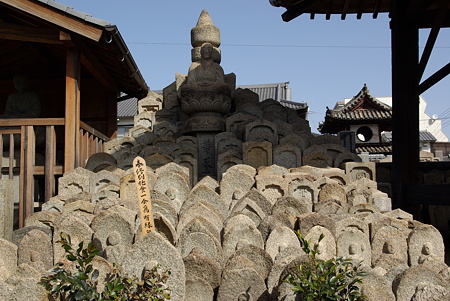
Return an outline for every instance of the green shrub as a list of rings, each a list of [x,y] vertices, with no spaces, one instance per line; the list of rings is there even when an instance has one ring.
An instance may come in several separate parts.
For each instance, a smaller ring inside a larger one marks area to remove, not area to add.
[[[352,259],[339,257],[327,260],[322,260],[315,257],[320,254],[319,247],[320,242],[324,237],[323,233],[320,236],[318,242],[311,247],[310,242],[303,238],[299,230],[296,233],[300,242],[301,247],[308,257],[308,261],[296,267],[297,271],[287,276],[286,282],[293,286],[294,294],[299,296],[301,300],[310,301],[323,300],[321,301],[336,300],[366,300],[366,298],[360,291],[357,285],[362,283],[362,279],[366,274],[361,269],[361,263],[354,265]]]
[[[58,263],[54,269],[47,275],[41,278],[39,283],[44,286],[51,296],[57,300],[67,301],[80,300],[107,301],[114,300],[118,301],[133,300],[146,300],[157,301],[170,299],[170,290],[166,284],[171,271],[160,271],[159,265],[145,271],[142,280],[124,275],[118,266],[114,264],[113,270],[107,277],[107,281],[103,292],[98,292],[98,281],[99,271],[93,268],[92,261],[99,252],[94,244],[89,243],[85,249],[82,241],[75,251],[72,247],[70,236],[62,233],[60,242],[65,251],[67,260],[75,264],[76,272],[73,273],[64,267],[64,263]]]

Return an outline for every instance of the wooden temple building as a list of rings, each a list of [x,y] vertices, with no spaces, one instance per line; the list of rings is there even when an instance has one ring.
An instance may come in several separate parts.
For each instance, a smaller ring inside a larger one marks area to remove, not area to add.
[[[19,193],[16,213],[18,217],[19,227],[23,226],[24,218],[32,213],[35,202],[43,202],[55,195],[57,187],[57,178],[66,172],[78,167],[84,167],[85,161],[91,154],[102,151],[103,143],[116,136],[117,122],[117,103],[122,95],[139,98],[147,94],[148,88],[117,27],[87,14],[51,0],[0,0],[0,93],[0,114],[4,113],[8,96],[15,91],[12,78],[17,74],[26,75],[29,85],[29,89],[39,96],[41,108],[40,115],[32,118],[0,118],[0,147],[3,151],[0,163],[2,177],[18,179]]]
[[[450,0],[330,0],[268,0],[272,5],[287,8],[282,15],[282,19],[287,22],[305,14],[309,14],[311,20],[320,15],[329,20],[332,15],[340,15],[341,20],[345,20],[349,15],[353,15],[359,20],[363,14],[368,14],[375,18],[381,13],[388,13],[390,18],[392,63],[393,131],[393,153],[392,178],[393,200],[395,205],[406,209],[420,216],[422,204],[449,205],[450,184],[420,184],[419,149],[419,121],[417,117],[419,113],[419,96],[450,73],[450,62],[427,78],[422,78],[441,28],[450,27]],[[422,55],[419,56],[419,29],[430,29],[429,33]]]
[[[327,107],[324,123],[319,124],[318,130],[323,134],[337,134],[343,131],[355,132],[355,152],[359,154],[366,152],[370,154],[379,154],[386,155],[392,153],[392,148],[391,141],[386,141],[382,135],[383,133],[392,131],[392,108],[388,105],[380,101],[371,95],[369,90],[365,84],[359,93],[346,103],[338,102],[332,110]]]

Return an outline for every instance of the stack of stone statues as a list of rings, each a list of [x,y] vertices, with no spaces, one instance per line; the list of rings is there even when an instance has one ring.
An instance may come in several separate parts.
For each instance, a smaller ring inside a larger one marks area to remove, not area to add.
[[[0,300],[47,300],[46,291],[36,282],[63,257],[64,251],[57,242],[61,233],[70,234],[73,244],[93,242],[101,251],[93,263],[100,272],[99,281],[102,286],[114,263],[118,263],[129,275],[141,276],[144,270],[158,264],[171,272],[168,284],[172,291],[172,300],[296,300],[290,286],[284,280],[293,268],[306,260],[294,230],[300,230],[305,238],[315,243],[323,233],[324,238],[319,244],[321,260],[342,255],[362,264],[366,273],[360,290],[371,300],[448,300],[450,296],[450,270],[444,261],[444,243],[441,235],[434,227],[414,220],[412,215],[399,209],[392,210],[390,197],[377,189],[375,164],[362,161],[345,148],[331,135],[312,135],[307,122],[291,110],[270,99],[259,103],[258,95],[248,90],[235,89],[235,75],[225,75],[220,65],[220,35],[207,12],[203,11],[196,26],[191,31],[192,63],[187,76],[177,74],[176,81],[164,89],[163,96],[152,92],[139,102],[139,110],[128,136],[112,140],[105,145],[105,151],[89,158],[85,168],[78,168],[66,173],[59,179],[58,194],[43,205],[42,210],[26,218],[25,227],[14,232],[10,240],[0,239]],[[145,159],[156,230],[145,235],[141,233],[137,192],[132,163],[136,155]]]

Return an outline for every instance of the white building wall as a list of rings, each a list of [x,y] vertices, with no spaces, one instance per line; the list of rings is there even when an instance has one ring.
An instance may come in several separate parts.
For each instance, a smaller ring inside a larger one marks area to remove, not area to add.
[[[449,140],[445,133],[442,130],[442,121],[438,119],[439,118],[434,119],[426,113],[427,102],[425,100],[422,96],[420,96],[419,111],[419,131],[426,131],[432,134],[437,140],[437,142],[448,142]],[[392,107],[392,97],[376,97],[376,99]]]

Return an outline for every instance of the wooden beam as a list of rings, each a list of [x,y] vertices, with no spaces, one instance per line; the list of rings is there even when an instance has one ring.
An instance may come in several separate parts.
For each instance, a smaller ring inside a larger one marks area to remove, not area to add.
[[[29,14],[54,24],[85,37],[95,41],[99,41],[103,32],[103,28],[89,23],[74,16],[73,17],[62,11],[51,7],[45,4],[35,1],[11,0],[0,0],[0,2],[13,7]]]
[[[307,12],[308,8],[316,2],[319,0],[304,0],[288,8],[287,11],[282,14],[282,17],[283,21],[288,22],[306,12]]]
[[[419,50],[418,48],[419,36],[417,27],[414,24],[414,20],[407,19],[405,15],[406,8],[408,8],[409,0],[400,0],[395,3],[392,11],[391,28],[392,60],[393,131],[393,193],[394,207],[401,207],[405,210],[408,204],[406,190],[409,185],[418,185],[420,182],[419,165],[419,112],[418,73]]]
[[[97,57],[87,45],[81,39],[77,39],[75,42],[81,50],[81,64],[86,67],[91,74],[106,88],[109,90],[114,91],[118,93],[115,82],[109,72],[105,68],[103,64],[101,63]]]
[[[419,85],[418,90],[421,95],[423,93],[445,77],[450,74],[450,63],[449,63],[443,67],[425,80]]]
[[[344,5],[341,16],[341,20],[345,20],[346,16],[347,12],[348,14],[349,3],[350,1],[349,0],[345,0],[344,3]]]
[[[62,31],[56,29],[50,28],[39,28],[27,26],[20,26],[12,24],[4,23],[0,23],[0,38],[11,40],[16,40],[20,41],[33,42],[53,44],[61,44],[65,41],[71,39],[70,35]]]
[[[64,161],[64,173],[78,167],[79,161],[79,139],[80,117],[80,56],[79,51],[75,48],[70,48],[67,50],[66,63],[66,91],[65,114],[65,138]]]
[[[376,2],[374,6],[372,17],[374,19],[376,19],[378,16],[380,10],[381,4],[382,1],[380,0],[376,0]]]
[[[49,201],[49,199],[55,195],[55,176],[56,154],[56,134],[54,126],[46,126],[46,133],[45,156],[45,167],[44,165],[45,176],[44,174],[45,182],[44,188],[45,194],[45,202]]]
[[[359,2],[357,14],[357,18],[358,20],[362,18],[362,13],[363,15],[365,1],[361,0],[359,0]]]
[[[447,10],[448,2],[447,0],[440,0],[438,9],[436,13],[436,17],[432,28],[428,37],[426,45],[421,57],[419,65],[419,81],[422,77],[424,72],[427,65],[433,49],[439,33],[441,27],[444,21],[447,14]]]

